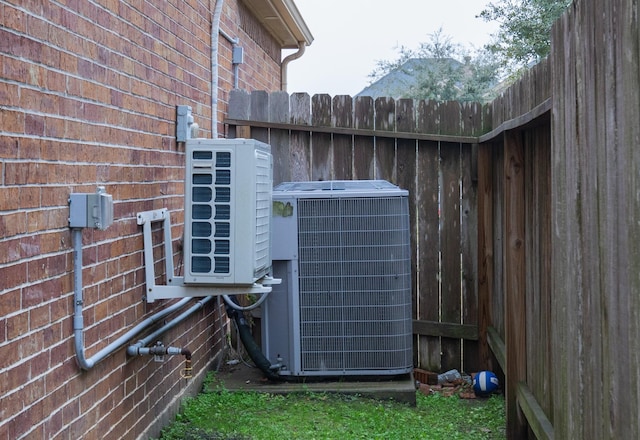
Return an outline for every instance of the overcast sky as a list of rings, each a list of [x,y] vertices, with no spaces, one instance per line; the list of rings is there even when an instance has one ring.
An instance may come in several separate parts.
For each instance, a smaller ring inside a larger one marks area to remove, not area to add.
[[[333,96],[342,94],[355,95],[369,84],[368,74],[375,68],[377,60],[396,60],[399,46],[416,49],[420,43],[429,41],[429,35],[442,27],[443,33],[450,36],[454,42],[470,47],[481,47],[489,41],[489,35],[497,31],[497,24],[488,22],[476,17],[490,1],[484,0],[294,0],[315,39],[300,59],[290,62],[288,70],[288,92],[327,93]]]

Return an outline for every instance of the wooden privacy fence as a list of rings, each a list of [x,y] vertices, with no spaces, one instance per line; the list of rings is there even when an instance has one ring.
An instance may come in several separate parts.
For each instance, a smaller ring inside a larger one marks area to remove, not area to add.
[[[479,137],[478,178],[478,221],[479,341],[487,339],[506,376],[507,438],[613,439],[640,438],[640,253],[637,245],[640,232],[640,41],[637,0],[604,1],[576,0],[553,28],[551,54],[490,105],[492,131]]]
[[[478,366],[477,329],[478,307],[476,285],[476,207],[475,166],[477,136],[482,132],[483,107],[476,103],[419,101],[382,98],[374,101],[367,97],[336,96],[297,94],[233,91],[230,97],[228,118],[229,137],[250,137],[270,143],[274,154],[274,182],[314,180],[384,179],[410,191],[410,200],[415,347],[415,364],[423,368],[437,371],[454,368],[470,371]]]
[[[275,151],[275,181],[333,179],[385,179],[409,190],[412,228],[415,354],[416,365],[433,370],[490,368],[504,373],[508,438],[611,439],[640,438],[640,249],[640,41],[637,0],[576,0],[553,28],[551,56],[529,71],[490,105],[426,102],[422,101],[319,96],[235,92],[230,96],[228,136],[254,137],[271,143]]]
[[[550,73],[549,62],[545,60],[523,75],[521,79],[491,104],[493,130],[479,137],[478,174],[478,285],[480,310],[479,329],[480,341],[487,341],[494,356],[483,358],[481,363],[498,372],[496,361],[505,375],[505,393],[507,404],[508,438],[528,438],[528,424],[537,437],[553,437],[553,429],[547,415],[552,408],[550,388],[553,365],[551,361],[551,265],[551,126]]]

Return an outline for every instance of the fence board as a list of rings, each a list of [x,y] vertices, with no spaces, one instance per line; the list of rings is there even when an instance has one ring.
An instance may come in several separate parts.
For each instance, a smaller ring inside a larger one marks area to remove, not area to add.
[[[638,438],[638,379],[629,376],[631,339],[637,339],[639,334],[632,334],[620,323],[630,323],[630,296],[634,294],[629,289],[629,240],[635,238],[627,232],[638,219],[628,218],[627,191],[638,192],[637,179],[629,181],[627,176],[628,164],[626,157],[630,146],[619,143],[618,132],[618,122],[628,116],[617,114],[626,99],[626,89],[638,88],[637,76],[633,84],[622,84],[628,49],[617,48],[615,44],[622,44],[619,23],[625,19],[618,12],[624,2],[609,2],[604,9],[604,33],[595,48],[602,50],[602,58],[595,60],[585,53],[579,54],[587,58],[583,62],[599,62],[604,64],[604,75],[614,81],[597,81],[595,89],[599,96],[604,96],[604,110],[598,119],[598,131],[604,134],[604,147],[598,151],[603,162],[598,162],[599,202],[599,209],[605,209],[597,219],[597,227],[600,234],[601,266],[601,292],[591,287],[585,290],[592,297],[603,299],[606,313],[602,320],[604,334],[612,343],[605,345],[603,362],[604,386],[609,393],[603,393],[603,408],[593,408],[593,414],[602,415],[605,420],[604,429],[617,438]],[[635,45],[637,57],[638,40],[626,42]],[[588,260],[583,263],[592,268],[592,262]],[[636,419],[636,424],[623,422]],[[637,139],[633,148],[639,148]],[[586,109],[583,111],[598,111],[595,109]],[[581,142],[579,147],[588,147]],[[585,234],[582,241],[589,239]],[[602,298],[603,291],[608,293]],[[575,112],[580,114],[580,108]],[[636,124],[640,118],[636,117]]]
[[[252,91],[250,97],[250,119],[258,121],[269,121],[269,101],[270,97],[268,93],[264,91]],[[262,142],[269,143],[269,130],[265,128],[255,127],[251,131],[251,137]]]
[[[395,147],[395,138],[376,138],[375,143],[375,168],[376,166],[375,178],[389,181],[395,183],[397,181],[395,161],[396,156]],[[375,107],[375,129],[382,131],[396,131],[396,113],[395,100],[392,98],[377,98],[374,103]]]
[[[617,89],[619,110],[618,131],[619,144],[625,148],[620,163],[622,176],[626,176],[629,189],[620,201],[628,209],[622,218],[627,228],[624,232],[628,251],[626,270],[623,276],[627,284],[629,320],[628,332],[631,336],[629,341],[627,373],[630,378],[628,399],[627,403],[630,411],[637,414],[640,409],[640,336],[640,282],[640,247],[630,243],[637,243],[637,239],[640,235],[640,226],[637,221],[640,217],[640,202],[635,195],[639,185],[633,176],[640,176],[640,150],[637,146],[640,142],[640,81],[638,74],[640,70],[640,23],[638,17],[637,2],[625,1],[618,10],[620,35],[619,44],[616,48],[616,59],[623,60],[623,67],[617,70],[617,82],[622,86]],[[629,423],[630,435],[636,438],[640,437],[640,421],[634,416],[634,423]]]
[[[525,245],[524,198],[525,194],[524,157],[522,132],[506,132],[504,146],[505,154],[504,170],[505,186],[505,202],[504,211],[506,231],[505,256],[506,329],[506,392],[507,418],[507,438],[526,438],[527,433],[526,422],[516,403],[516,390],[518,382],[526,380],[526,318]]]
[[[354,136],[354,178],[359,180],[375,178],[375,164],[374,147],[375,149],[374,137],[364,136]],[[355,97],[354,124],[356,128],[374,130],[374,103],[372,97]]]
[[[492,217],[494,222],[492,223],[494,241],[491,245],[493,248],[493,254],[494,270],[492,276],[492,280],[494,287],[494,292],[491,299],[491,307],[492,325],[504,341],[505,337],[505,303],[504,272],[505,262],[504,249],[505,237],[504,214],[505,181],[504,174],[504,149],[499,147],[499,144],[494,144],[492,159],[494,164],[493,169],[493,188],[494,200]]]
[[[440,246],[443,258],[441,260],[441,322],[461,324],[461,271],[459,257],[457,260],[452,256],[461,255],[460,228],[460,209],[459,205],[460,195],[460,144],[440,143],[440,175],[441,183],[440,220]],[[460,341],[455,339],[441,338],[442,364],[442,369],[460,368],[462,355]]]
[[[492,324],[491,299],[493,292],[493,214],[493,189],[492,154],[490,145],[479,145],[478,160],[477,216],[478,223],[477,228],[477,263],[478,267],[477,284],[478,306],[479,359],[478,368],[491,371],[497,371],[492,363],[488,343],[488,329]]]
[[[352,172],[353,167],[352,162],[353,150],[352,152],[353,137],[349,135],[333,134],[334,178],[338,180],[351,180],[353,175]],[[333,98],[332,121],[333,126],[341,128],[353,126],[353,101],[350,96],[342,95]]]
[[[526,239],[526,306],[527,340],[526,344],[527,354],[527,383],[531,391],[539,400],[539,404],[548,414],[552,414],[551,383],[554,372],[551,356],[551,323],[550,319],[551,309],[549,292],[551,288],[549,274],[551,269],[550,264],[551,259],[550,224],[551,201],[549,197],[550,191],[550,134],[546,126],[525,133],[525,189],[526,217],[525,221]]]
[[[425,141],[418,141],[418,174],[416,207],[418,220],[417,237],[419,254],[418,267],[418,282],[419,290],[417,300],[417,320],[439,321],[440,300],[439,289],[439,251],[440,247],[439,228],[439,147],[437,142]],[[436,371],[441,371],[441,353],[440,338],[432,336],[416,336],[416,354],[419,359],[418,366],[425,369]],[[418,132],[431,132],[439,134],[438,121],[438,103],[434,101],[419,101],[416,115]]]
[[[292,130],[290,134],[291,174],[292,181],[305,181],[310,180],[311,169],[310,136],[310,132]],[[306,125],[310,125],[311,121],[311,115],[310,111],[311,105],[311,99],[309,95],[305,93],[295,93],[290,97],[291,109],[291,122],[295,124]]]
[[[313,133],[311,139],[311,180],[317,181],[330,180],[332,176],[333,148],[331,141],[331,134],[327,133]],[[312,125],[316,126],[325,127],[331,126],[332,122],[332,117],[331,113],[332,105],[332,101],[330,96],[326,94],[312,96]]]
[[[570,438],[569,433],[578,438],[583,438],[580,415],[576,410],[580,407],[580,391],[572,373],[568,367],[572,359],[579,359],[577,351],[581,339],[579,335],[575,315],[567,316],[563,310],[579,311],[576,278],[580,278],[577,251],[570,243],[577,243],[576,230],[567,226],[576,219],[570,217],[571,208],[575,206],[575,198],[577,187],[574,179],[575,161],[573,156],[575,149],[572,145],[575,138],[568,122],[571,117],[569,107],[574,82],[570,73],[571,39],[563,32],[571,24],[570,15],[566,14],[554,25],[552,39],[556,45],[551,53],[554,79],[552,96],[564,96],[564,99],[554,100],[554,121],[556,125],[553,142],[554,146],[563,144],[565,148],[553,148],[554,180],[552,187],[552,198],[559,202],[554,208],[554,238],[556,242],[552,251],[554,290],[561,292],[575,291],[577,295],[561,295],[556,297],[552,309],[552,319],[554,323],[566,319],[569,325],[561,325],[554,329],[552,337],[553,357],[556,368],[553,379],[554,397],[554,413],[555,433],[560,438]],[[564,274],[566,265],[575,268],[569,272]],[[577,343],[564,345],[569,340]],[[562,230],[564,237],[558,236]]]
[[[273,179],[275,184],[292,180],[291,175],[291,157],[289,137],[289,130],[271,129],[268,137],[272,151],[274,163],[273,170]],[[272,122],[280,122],[285,123],[289,122],[291,117],[290,113],[289,96],[286,92],[276,92],[270,95],[269,108],[269,120]]]
[[[398,139],[397,144],[397,185],[409,191],[409,207],[410,229],[412,232],[410,236],[411,244],[411,249],[418,250],[418,234],[416,233],[420,221],[418,217],[418,188],[417,183],[418,163],[417,159],[418,151],[417,147],[418,143],[416,140]],[[400,131],[410,132],[415,129],[416,122],[414,104],[414,100],[399,100],[397,104],[398,123],[397,128]],[[417,251],[413,251],[411,256],[412,290],[412,298],[418,298],[419,287],[418,272],[418,266],[419,256]],[[412,317],[417,320],[417,302],[415,299],[412,303]],[[419,365],[418,362],[417,350],[414,349],[414,365]],[[418,336],[414,336],[414,347],[417,346],[417,340]]]
[[[453,257],[461,255],[460,224],[460,172],[461,144],[456,143],[440,142],[440,183],[441,187],[440,212],[440,246],[442,254],[441,263],[441,322],[461,324],[461,298],[462,292],[460,260]],[[458,102],[448,101],[440,104],[438,108],[441,134],[459,133],[461,129],[460,106]],[[442,369],[460,368],[462,359],[461,343],[458,339],[441,338]]]
[[[477,326],[478,320],[477,271],[477,187],[472,181],[473,168],[472,163],[475,150],[472,145],[461,145],[461,198],[459,204],[461,222],[460,229],[462,286],[461,301],[461,315],[463,324]],[[463,341],[463,363],[462,367],[464,371],[476,371],[479,362],[478,344],[474,341]]]

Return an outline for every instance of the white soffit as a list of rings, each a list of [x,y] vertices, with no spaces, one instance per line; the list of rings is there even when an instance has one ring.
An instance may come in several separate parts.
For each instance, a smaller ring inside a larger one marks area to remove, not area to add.
[[[312,43],[313,37],[302,17],[293,0],[242,0],[256,17],[265,27],[280,43],[283,48],[298,48],[301,42],[308,46]]]

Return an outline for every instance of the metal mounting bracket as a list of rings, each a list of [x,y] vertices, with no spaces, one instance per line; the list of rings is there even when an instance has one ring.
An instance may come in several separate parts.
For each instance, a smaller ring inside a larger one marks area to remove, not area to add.
[[[193,286],[185,285],[183,277],[175,276],[173,260],[170,214],[167,208],[157,210],[141,212],[137,214],[137,224],[143,226],[144,257],[146,289],[146,302],[151,303],[159,299],[166,299],[192,297],[251,294],[262,294],[272,292],[271,284],[276,284],[280,282],[270,277],[265,277],[262,283],[255,283],[250,286]],[[166,285],[156,285],[156,277],[154,264],[152,230],[152,223],[162,221],[164,235],[163,239],[165,262]]]

